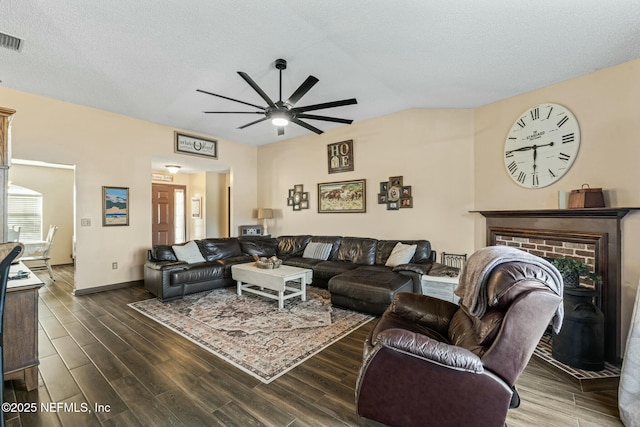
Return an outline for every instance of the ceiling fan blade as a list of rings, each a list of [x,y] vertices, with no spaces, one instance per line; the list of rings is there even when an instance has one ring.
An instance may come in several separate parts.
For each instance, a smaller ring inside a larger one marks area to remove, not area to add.
[[[247,105],[264,110],[267,108],[261,106],[242,101],[232,98],[217,94],[202,90],[198,89],[196,89],[196,91],[207,94],[224,99],[236,102]]]
[[[280,126],[282,127],[277,127],[277,135],[279,136],[283,136],[285,134],[284,127]]]
[[[316,84],[319,80],[313,76],[309,76],[294,92],[285,103],[292,107]]]
[[[350,124],[354,121],[350,119],[334,118],[335,117],[322,116],[307,114],[298,114],[297,117],[300,118],[318,120],[333,122],[340,123]]]
[[[352,99],[348,99],[337,101],[329,102],[300,107],[293,108],[296,112],[302,112],[322,109],[343,106],[348,105],[357,104],[357,100],[354,98],[350,98]]]
[[[203,111],[203,113],[210,114],[265,114],[265,112],[263,111],[250,112],[244,111]]]
[[[296,124],[316,133],[317,134],[321,134],[324,132],[323,131],[298,119],[294,117],[291,121]]]
[[[239,71],[238,73],[267,103],[270,107],[275,108],[276,108],[276,106],[273,102],[259,86],[245,73]]]
[[[267,120],[267,117],[265,117],[260,119],[249,123],[242,126],[238,127],[238,129],[243,129],[250,126],[266,120]]]

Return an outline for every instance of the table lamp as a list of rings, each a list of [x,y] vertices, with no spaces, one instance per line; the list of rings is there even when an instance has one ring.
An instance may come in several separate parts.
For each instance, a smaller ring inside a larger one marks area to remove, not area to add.
[[[267,236],[268,232],[267,219],[272,219],[273,217],[273,210],[269,208],[259,208],[258,211],[258,220],[262,219],[263,221],[263,234]]]

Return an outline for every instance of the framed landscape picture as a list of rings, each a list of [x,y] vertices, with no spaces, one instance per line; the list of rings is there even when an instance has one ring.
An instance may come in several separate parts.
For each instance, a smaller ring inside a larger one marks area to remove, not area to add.
[[[362,213],[366,212],[366,180],[361,179],[359,180],[343,181],[339,182],[321,183],[318,184],[318,213]]]
[[[102,191],[103,195],[102,199],[103,203],[103,207],[102,222],[103,226],[129,226],[129,187],[113,187],[103,186]]]

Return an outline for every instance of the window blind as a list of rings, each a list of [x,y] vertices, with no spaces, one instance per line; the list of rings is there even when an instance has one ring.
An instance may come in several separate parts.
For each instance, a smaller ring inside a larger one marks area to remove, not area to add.
[[[9,227],[17,226],[21,227],[20,232],[20,241],[35,240],[42,240],[42,213],[43,199],[41,195],[15,195],[9,194],[7,208],[7,223]]]

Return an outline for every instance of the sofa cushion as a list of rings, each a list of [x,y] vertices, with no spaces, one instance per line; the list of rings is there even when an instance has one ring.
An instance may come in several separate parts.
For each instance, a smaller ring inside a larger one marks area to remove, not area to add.
[[[178,260],[171,246],[167,245],[154,245],[152,249],[152,257],[154,261],[178,261]]]
[[[377,246],[375,265],[385,265],[386,262],[396,244],[399,242],[410,245],[416,244],[416,251],[409,263],[418,263],[430,261],[432,255],[430,244],[430,242],[426,240],[379,240]]]
[[[256,255],[262,257],[271,257],[277,255],[278,242],[275,238],[241,237],[239,240],[241,248],[243,254],[250,255]]]
[[[331,252],[329,255],[328,260],[336,260],[338,251],[342,241],[342,236],[311,236],[311,242],[326,243],[330,243],[332,246]]]
[[[377,239],[365,238],[345,237],[342,241],[337,256],[337,261],[348,261],[355,264],[366,265],[373,265],[375,262],[375,257],[377,245]]]
[[[314,270],[314,283],[316,283],[316,278],[319,281],[327,281],[331,278],[339,274],[358,268],[358,265],[350,262],[342,261],[321,261],[315,265]]]
[[[300,268],[315,269],[315,266],[324,261],[320,259],[307,258],[297,257],[293,257],[285,260],[282,264]],[[314,274],[314,279],[316,279],[315,272]]]
[[[224,270],[223,266],[205,262],[205,263],[194,264],[189,268],[180,270],[172,271],[170,275],[170,281],[173,286],[207,281],[224,278]]]
[[[200,250],[207,262],[215,261],[220,259],[233,257],[242,255],[242,250],[238,239],[234,238],[209,238],[197,241]]]
[[[413,280],[408,276],[393,272],[391,269],[381,266],[361,266],[357,268],[335,276],[329,280],[329,290],[331,294],[341,295],[346,296],[352,299],[360,300],[371,303],[379,303],[390,304],[395,294],[399,292],[413,292]]]
[[[205,258],[203,257],[197,244],[195,241],[191,241],[184,245],[174,245],[172,248],[178,260],[186,262],[190,264],[204,262]]]
[[[312,242],[308,243],[304,250],[303,254],[303,258],[319,259],[325,261],[329,258],[332,248],[332,244],[328,243]]]
[[[278,246],[277,253],[278,258],[284,259],[292,257],[299,257],[303,255],[304,250],[307,245],[311,240],[311,235],[300,235],[298,236],[281,236],[277,238],[278,242]]]
[[[410,262],[414,255],[416,250],[417,245],[408,245],[398,242],[395,246],[390,255],[385,263],[385,266],[390,267],[395,267],[402,264],[406,264]]]

